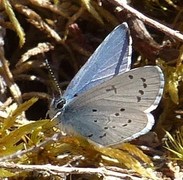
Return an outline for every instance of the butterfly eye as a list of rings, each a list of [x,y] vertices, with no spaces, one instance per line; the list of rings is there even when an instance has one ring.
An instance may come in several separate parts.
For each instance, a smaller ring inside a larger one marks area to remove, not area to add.
[[[60,98],[60,100],[56,102],[55,107],[58,109],[62,109],[63,107],[66,102],[66,100],[62,98],[61,100]]]

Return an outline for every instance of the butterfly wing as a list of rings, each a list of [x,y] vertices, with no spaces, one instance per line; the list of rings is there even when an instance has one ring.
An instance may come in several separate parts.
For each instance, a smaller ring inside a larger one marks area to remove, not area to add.
[[[112,145],[120,143],[126,140],[133,139],[149,131],[152,127],[154,123],[154,119],[150,112],[157,107],[162,96],[164,84],[164,77],[160,68],[155,66],[147,66],[140,68],[134,69],[123,74],[116,76],[109,80],[93,88],[77,97],[66,106],[62,114],[59,118],[64,126],[67,127],[67,125],[71,126],[75,131],[80,133],[84,136],[89,138],[95,142],[104,145]]]
[[[93,87],[120,73],[122,73],[129,70],[130,69],[131,61],[131,40],[129,34],[128,27],[126,23],[123,23],[115,28],[105,39],[100,45],[89,59],[76,75],[72,80],[66,90],[64,94],[65,100],[66,98],[68,102],[70,100],[76,95],[78,95],[83,92],[88,90]]]

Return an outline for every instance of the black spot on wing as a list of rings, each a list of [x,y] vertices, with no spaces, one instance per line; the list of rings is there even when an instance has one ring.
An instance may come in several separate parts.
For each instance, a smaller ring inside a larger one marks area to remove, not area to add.
[[[147,84],[145,83],[143,83],[143,87],[146,88],[147,88]]]
[[[102,138],[106,136],[106,133],[102,134],[104,135],[99,136],[99,138]]]
[[[117,94],[117,90],[115,86],[113,85],[112,84],[111,88],[106,89],[106,92],[113,91],[114,91],[115,94]]]
[[[119,116],[120,114],[119,113],[115,113],[115,116]]]
[[[125,127],[133,121],[130,119],[129,120],[128,118],[127,123],[126,123],[121,126]]]
[[[143,83],[143,87],[146,88],[147,88],[147,84],[146,83],[145,84],[146,80],[145,78],[139,78],[141,79]]]
[[[133,75],[129,75],[129,77],[128,75],[129,79],[133,79]]]
[[[87,137],[91,138],[93,135],[94,134],[91,134],[87,136]]]
[[[140,95],[143,95],[144,93],[144,91],[143,90],[139,90]]]
[[[146,79],[145,78],[141,78],[142,82],[146,82]]]
[[[137,96],[137,102],[140,102],[141,101],[141,97],[139,96]]]
[[[126,110],[123,108],[121,108],[120,111],[123,112]]]

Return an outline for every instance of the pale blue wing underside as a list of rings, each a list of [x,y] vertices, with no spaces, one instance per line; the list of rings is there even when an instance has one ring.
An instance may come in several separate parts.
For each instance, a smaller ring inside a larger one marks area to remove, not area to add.
[[[164,77],[162,73],[161,69],[156,66],[148,66],[144,67],[131,70],[123,74],[116,76],[109,80],[91,89],[77,97],[72,101],[64,107],[63,113],[58,117],[61,123],[65,127],[70,126],[77,132],[97,143],[104,145],[114,145],[122,142],[128,140],[133,139],[147,132],[151,129],[154,124],[154,117],[149,113],[157,107],[162,96],[164,84]]]
[[[84,92],[97,85],[113,77],[114,76],[127,71],[130,69],[131,63],[131,39],[129,34],[128,27],[126,23],[123,23],[115,28],[105,39],[100,45],[89,59],[72,80],[68,86],[63,96],[67,101],[68,102],[73,99],[74,96],[78,95],[83,92]]]

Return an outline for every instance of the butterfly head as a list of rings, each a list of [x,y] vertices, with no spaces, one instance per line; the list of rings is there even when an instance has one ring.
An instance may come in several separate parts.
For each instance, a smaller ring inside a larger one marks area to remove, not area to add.
[[[62,115],[62,113],[64,109],[64,105],[65,107],[66,102],[65,98],[61,97],[57,98],[59,97],[55,98],[53,98],[51,102],[50,107],[48,113],[51,118],[57,118],[61,113]]]

